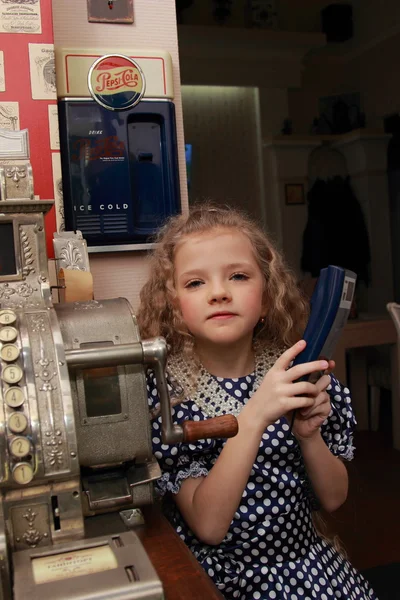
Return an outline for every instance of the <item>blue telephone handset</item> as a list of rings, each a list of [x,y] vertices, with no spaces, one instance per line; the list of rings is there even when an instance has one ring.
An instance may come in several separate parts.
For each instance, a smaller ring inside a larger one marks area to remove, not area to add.
[[[330,265],[321,271],[311,299],[311,313],[302,338],[308,343],[305,348],[295,359],[292,366],[316,360],[320,358],[331,359],[336,345],[348,318],[354,294],[357,277],[354,272],[335,266]],[[293,425],[295,415],[294,411],[291,426]]]

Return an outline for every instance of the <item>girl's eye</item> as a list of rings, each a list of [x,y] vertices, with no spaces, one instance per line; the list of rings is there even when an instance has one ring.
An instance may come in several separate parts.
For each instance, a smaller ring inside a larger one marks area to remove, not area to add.
[[[202,284],[201,280],[192,280],[187,283],[186,283],[184,287],[187,288],[194,288],[198,287]]]
[[[231,278],[232,280],[245,281],[249,279],[248,275],[247,275],[243,273],[236,273],[231,276]]]

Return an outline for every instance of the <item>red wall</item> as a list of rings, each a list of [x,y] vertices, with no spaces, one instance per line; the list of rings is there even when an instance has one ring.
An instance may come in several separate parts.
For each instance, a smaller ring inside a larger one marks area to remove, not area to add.
[[[34,184],[34,193],[42,199],[54,199],[48,111],[48,104],[56,104],[56,100],[33,100],[31,90],[29,56],[29,43],[42,44],[53,44],[53,34],[51,0],[40,0],[42,28],[42,34],[0,33],[0,49],[4,52],[5,92],[0,92],[0,102],[10,101],[19,102],[20,129],[29,129],[30,157],[33,170]],[[54,206],[46,217],[46,231],[48,256],[53,256],[52,237],[56,227]]]

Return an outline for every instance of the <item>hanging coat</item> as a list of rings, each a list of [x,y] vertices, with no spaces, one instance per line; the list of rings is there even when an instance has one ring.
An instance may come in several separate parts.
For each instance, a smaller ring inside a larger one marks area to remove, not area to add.
[[[335,177],[328,180],[317,179],[308,194],[308,220],[303,235],[303,248],[301,260],[301,267],[304,272],[309,272],[312,277],[318,277],[321,269],[331,264],[352,270],[357,274],[359,281],[363,281],[368,285],[370,278],[370,250],[368,234],[362,209],[351,187],[349,178]]]

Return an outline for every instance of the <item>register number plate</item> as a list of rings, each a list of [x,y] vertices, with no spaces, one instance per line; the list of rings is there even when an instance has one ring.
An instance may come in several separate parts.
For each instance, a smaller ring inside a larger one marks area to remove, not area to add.
[[[118,564],[115,556],[108,544],[103,546],[90,548],[43,557],[32,559],[32,565],[33,577],[36,584],[40,584],[99,572],[118,568]]]
[[[48,547],[32,548],[14,552],[12,557],[14,576],[14,600],[112,600],[164,600],[164,596],[162,584],[139,538],[132,529],[112,535],[108,535],[62,543]]]

